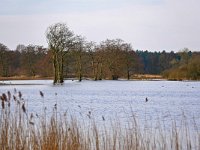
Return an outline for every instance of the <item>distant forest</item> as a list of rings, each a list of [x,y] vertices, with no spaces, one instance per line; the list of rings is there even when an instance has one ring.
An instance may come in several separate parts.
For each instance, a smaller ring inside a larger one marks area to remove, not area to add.
[[[0,76],[3,77],[23,76],[28,77],[51,77],[55,76],[55,64],[60,61],[62,62],[58,69],[62,69],[63,74],[63,78],[76,78],[80,81],[84,78],[91,78],[95,80],[109,79],[116,80],[119,78],[132,79],[138,74],[145,74],[162,75],[163,78],[174,80],[182,80],[186,79],[193,80],[200,80],[200,52],[191,52],[187,47],[175,53],[174,51],[168,52],[164,51],[160,52],[155,52],[136,50],[132,48],[131,44],[127,43],[120,39],[108,39],[97,45],[95,42],[88,42],[80,36],[75,36],[73,44],[69,49],[62,49],[62,53],[50,44],[49,48],[45,48],[41,46],[31,44],[27,46],[20,44],[16,47],[16,50],[11,50],[4,44],[0,43]],[[46,38],[50,41],[52,37],[48,37]],[[59,39],[54,41],[59,41]],[[63,41],[62,37],[61,41]]]

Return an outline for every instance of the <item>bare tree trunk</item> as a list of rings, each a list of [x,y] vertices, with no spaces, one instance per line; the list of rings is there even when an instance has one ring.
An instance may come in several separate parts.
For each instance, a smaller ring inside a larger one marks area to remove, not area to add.
[[[81,57],[81,53],[79,56],[79,62],[78,63],[79,67],[78,71],[79,75],[79,79],[80,83],[82,80],[82,68]]]
[[[103,71],[102,66],[103,68],[102,61],[100,64],[100,69],[99,80],[102,80],[102,75]]]
[[[128,68],[127,71],[127,79],[130,80],[130,72]]]
[[[57,75],[56,62],[56,58],[55,53],[53,57],[53,61],[54,75],[54,79],[53,83],[56,84],[57,80]]]
[[[53,61],[54,75],[54,83],[53,81],[54,84],[58,83],[58,65],[57,63],[58,59],[57,61],[58,57],[57,59],[57,54],[55,51],[53,54]]]
[[[60,83],[64,83],[64,75],[63,77],[64,69],[64,56],[62,54],[61,58],[62,56],[61,60],[61,64],[60,75]]]
[[[98,68],[98,63],[96,68],[95,69],[94,60],[92,60],[92,65],[93,73],[93,77],[95,81],[97,80]]]
[[[58,70],[58,83],[61,83],[61,75],[62,77],[61,68],[61,58],[59,54],[58,56],[57,59],[58,57],[57,61],[58,67],[57,66]]]

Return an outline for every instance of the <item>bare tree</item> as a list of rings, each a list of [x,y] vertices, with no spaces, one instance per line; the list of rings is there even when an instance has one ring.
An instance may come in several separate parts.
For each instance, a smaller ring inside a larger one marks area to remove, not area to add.
[[[93,42],[89,42],[87,43],[86,44],[86,50],[89,56],[89,59],[92,71],[92,75],[95,81],[98,79],[98,66],[97,55],[96,51],[97,47],[95,43]]]
[[[21,49],[21,65],[23,69],[28,76],[34,76],[36,75],[36,71],[35,66],[37,54],[36,56],[36,46],[32,45],[29,45],[25,47],[23,48],[25,49]]]
[[[49,48],[52,52],[53,56],[53,60],[54,76],[54,84],[61,83],[65,82],[64,81],[63,71],[64,69],[64,57],[66,54],[71,48],[73,44],[74,36],[73,32],[70,30],[69,29],[66,24],[62,23],[57,23],[48,27],[46,32],[46,36],[49,47]]]
[[[95,54],[96,66],[96,71],[97,69],[96,74],[96,76],[98,80],[102,80],[103,78],[103,60],[104,62],[103,58],[105,57],[104,49],[100,49],[102,48],[99,46],[97,46]]]
[[[119,79],[118,78],[121,74],[122,64],[123,66],[122,61],[123,56],[122,53],[121,46],[123,42],[121,39],[117,39],[111,40],[107,39],[107,40],[102,42],[101,44],[101,48],[104,52],[104,61],[107,71],[106,71],[108,76],[111,76],[108,78],[115,80]]]
[[[124,59],[123,62],[126,73],[127,79],[129,80],[131,75],[133,72],[133,70],[135,66],[135,62],[133,54],[133,50],[131,44],[125,43],[124,42],[121,46],[121,50],[122,50]]]
[[[80,36],[76,36],[75,38],[74,49],[73,48],[74,52],[75,55],[74,55],[76,59],[76,66],[78,67],[76,67],[79,82],[80,81],[82,81],[83,73],[83,55],[85,51],[86,47],[85,46],[85,38],[84,38]]]

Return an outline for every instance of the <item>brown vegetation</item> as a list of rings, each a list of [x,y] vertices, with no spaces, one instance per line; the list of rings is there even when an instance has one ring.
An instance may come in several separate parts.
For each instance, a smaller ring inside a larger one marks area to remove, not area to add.
[[[149,80],[147,79],[152,80],[153,80],[156,79],[154,80],[158,79],[162,79],[164,78],[160,75],[146,74],[136,74],[131,78],[136,79],[145,80],[145,79]]]
[[[184,49],[183,51],[179,52],[180,57],[181,56],[179,60],[173,60],[172,63],[174,64],[172,68],[163,72],[163,76],[171,80],[200,80],[200,55],[199,53],[195,53],[191,54],[188,49]]]
[[[53,77],[49,77],[37,76],[13,76],[9,77],[0,77],[1,82],[2,81],[9,80],[44,80],[53,79]]]
[[[23,94],[19,91],[15,90],[13,95],[9,92],[2,94],[0,98],[1,100],[0,125],[0,149],[5,150],[47,150],[120,150],[178,150],[185,149],[190,150],[194,149],[196,150],[200,149],[200,134],[198,126],[194,122],[194,126],[189,126],[187,120],[184,116],[181,124],[178,126],[176,121],[172,121],[170,128],[163,125],[158,121],[156,128],[152,127],[150,122],[142,126],[133,113],[133,117],[128,119],[129,120],[125,126],[121,125],[119,121],[112,119],[110,125],[104,123],[104,126],[100,126],[95,123],[94,119],[90,116],[88,123],[84,123],[77,119],[75,115],[70,115],[66,113],[62,114],[57,110],[57,106],[54,107],[51,114],[47,114],[45,107],[42,114],[35,114],[31,112],[28,112],[26,101],[23,100]],[[40,91],[41,98],[44,98],[44,94]],[[105,122],[105,119],[102,115],[102,122]]]

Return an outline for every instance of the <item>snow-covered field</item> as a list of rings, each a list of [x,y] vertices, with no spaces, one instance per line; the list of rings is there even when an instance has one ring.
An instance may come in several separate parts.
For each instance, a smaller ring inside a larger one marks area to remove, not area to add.
[[[11,85],[0,85],[0,94],[10,91],[13,94],[18,95],[13,91],[21,91],[29,112],[35,113],[39,114],[44,106],[47,108],[47,112],[51,112],[56,103],[58,112],[67,112],[83,119],[86,120],[93,117],[98,123],[105,119],[105,121],[115,118],[119,119],[122,123],[126,123],[127,119],[134,114],[142,121],[156,122],[158,119],[165,122],[165,126],[173,120],[181,120],[184,115],[191,120],[195,119],[200,127],[200,82],[167,81],[110,81],[106,80],[100,81],[94,81],[86,80],[81,82],[69,80],[66,80],[64,85],[60,85],[54,86],[51,80],[20,80],[16,81],[5,81],[3,82]],[[44,99],[39,95],[41,90],[44,94]]]

